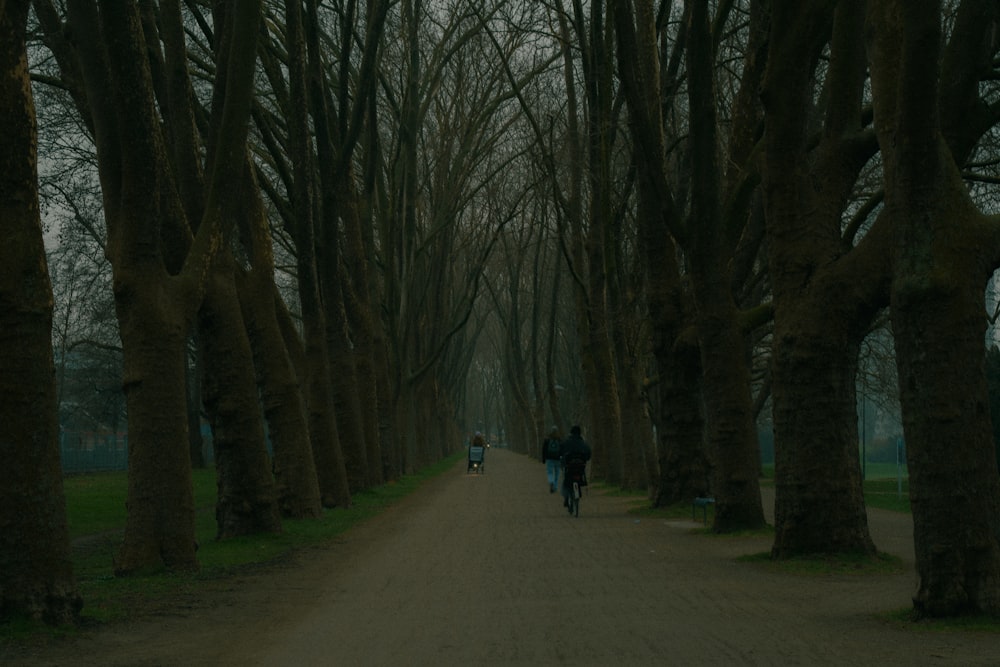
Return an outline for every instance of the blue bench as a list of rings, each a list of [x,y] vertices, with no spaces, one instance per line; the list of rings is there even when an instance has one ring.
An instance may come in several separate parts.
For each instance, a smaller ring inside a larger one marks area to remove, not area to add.
[[[695,520],[696,509],[701,507],[703,514],[703,521],[704,525],[707,525],[707,506],[716,503],[714,497],[696,497],[692,503],[692,520]]]

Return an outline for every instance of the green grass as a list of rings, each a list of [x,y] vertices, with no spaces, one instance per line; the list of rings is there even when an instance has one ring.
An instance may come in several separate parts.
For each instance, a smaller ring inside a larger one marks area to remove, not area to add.
[[[125,472],[115,472],[68,476],[64,482],[74,572],[84,604],[81,619],[84,626],[153,613],[193,599],[198,595],[225,586],[229,575],[256,568],[278,566],[299,550],[321,545],[397,503],[430,479],[451,468],[466,453],[460,452],[416,474],[355,494],[351,508],[325,510],[318,519],[284,520],[281,534],[262,534],[217,541],[215,515],[216,483],[214,470],[195,470],[193,474],[199,571],[195,573],[157,572],[126,577],[114,577],[113,559],[123,534],[126,515],[127,478]],[[74,632],[69,628],[48,628],[24,618],[16,618],[0,625],[0,644],[26,640],[39,635],[52,637]]]
[[[863,554],[809,554],[781,560],[772,560],[769,552],[765,552],[738,557],[739,561],[790,574],[813,576],[846,575],[870,575],[897,574],[904,571],[902,559],[885,553],[879,553],[874,556]]]
[[[910,513],[910,506],[907,479],[903,479],[901,485],[901,492],[896,479],[868,479],[864,482],[865,502],[868,507],[883,509],[906,513]]]
[[[107,472],[83,475],[74,475],[64,478],[64,490],[66,498],[67,517],[71,539],[91,535],[122,528],[125,520],[125,502],[127,487],[127,481],[125,472]]]
[[[904,468],[901,480],[897,479],[897,464],[867,463],[867,477],[863,483],[866,507],[882,509],[906,513],[910,513],[910,508],[908,492],[908,477]],[[774,487],[774,465],[764,465],[762,469],[762,476],[760,481],[761,487]]]
[[[865,503],[867,507],[909,513],[910,507],[908,492],[908,480],[904,478],[901,483],[901,493],[897,479],[870,479],[864,482]],[[691,503],[686,501],[662,508],[651,508],[644,492],[624,492],[608,487],[601,487],[603,492],[611,495],[636,496],[628,513],[638,516],[657,517],[670,519],[692,518]],[[764,469],[760,482],[761,487],[773,487],[773,467],[769,466]],[[707,510],[707,522],[710,527],[714,519],[714,505],[708,505]],[[695,508],[694,516],[696,520],[703,521],[703,509]]]
[[[917,618],[913,609],[909,607],[880,614],[879,618],[902,629],[910,629],[927,632],[948,633],[957,631],[964,632],[978,632],[994,634],[1000,634],[1000,619],[982,614],[973,614],[945,619]]]

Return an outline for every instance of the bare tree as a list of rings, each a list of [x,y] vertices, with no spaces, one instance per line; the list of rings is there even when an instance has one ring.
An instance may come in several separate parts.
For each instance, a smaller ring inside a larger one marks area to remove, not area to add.
[[[777,558],[812,552],[875,552],[869,533],[860,480],[855,385],[858,348],[882,302],[887,278],[884,261],[879,257],[879,234],[869,233],[857,247],[853,234],[842,234],[842,224],[859,174],[875,152],[874,137],[862,111],[865,71],[863,46],[857,39],[864,17],[861,2],[772,4],[767,70],[762,90],[765,112],[762,177],[775,316],[771,366],[773,413],[776,456],[776,534],[772,554]],[[826,69],[819,69],[821,53],[829,42],[830,56]],[[824,95],[816,95],[816,76],[826,85]]]
[[[1000,220],[982,213],[972,202],[960,172],[985,128],[996,123],[997,115],[979,97],[980,76],[990,68],[998,48],[993,35],[1000,18],[996,3],[960,2],[947,42],[939,3],[912,3],[888,0],[869,4],[870,54],[876,125],[883,159],[892,272],[891,311],[909,468],[919,589],[913,601],[916,612],[929,616],[951,616],[967,612],[1000,613],[1000,483],[994,446],[984,365],[985,285],[1000,262]]]
[[[125,357],[124,384],[128,407],[130,439],[128,513],[124,542],[115,568],[123,574],[160,565],[180,570],[197,567],[185,392],[186,339],[202,301],[207,276],[221,241],[225,192],[242,159],[251,99],[260,6],[250,1],[217,8],[218,81],[209,145],[203,221],[188,220],[192,199],[177,196],[188,188],[175,186],[188,175],[177,154],[170,155],[159,109],[175,121],[169,131],[180,133],[187,127],[179,119],[194,110],[183,111],[184,97],[158,100],[152,71],[161,63],[151,62],[140,8],[134,3],[73,1],[68,4],[68,31],[63,31],[54,5],[43,1],[35,3],[48,40],[97,144],[107,235],[107,253],[113,268],[116,305]],[[70,32],[90,38],[70,43],[64,36]]]
[[[0,247],[0,420],[4,425],[0,448],[5,463],[0,478],[0,594],[0,618],[24,614],[54,625],[75,621],[82,604],[73,575],[58,446],[59,431],[52,345],[52,291],[47,272],[38,201],[36,131],[25,44],[25,33],[29,4],[26,0],[0,1],[0,121],[5,129],[0,141],[0,216],[6,241]]]

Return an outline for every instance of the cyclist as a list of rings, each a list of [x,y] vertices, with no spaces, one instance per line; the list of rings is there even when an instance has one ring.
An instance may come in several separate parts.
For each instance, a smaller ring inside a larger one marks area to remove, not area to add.
[[[562,442],[560,459],[564,470],[563,483],[561,489],[564,505],[572,511],[569,502],[569,497],[572,492],[572,481],[567,468],[573,461],[581,461],[585,464],[591,457],[591,446],[582,438],[580,425],[573,425],[570,431],[570,435]]]

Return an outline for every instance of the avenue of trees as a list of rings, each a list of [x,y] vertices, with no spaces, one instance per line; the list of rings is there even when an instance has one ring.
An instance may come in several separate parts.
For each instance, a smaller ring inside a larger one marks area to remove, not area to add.
[[[52,623],[73,622],[81,606],[70,563],[58,447],[61,414],[85,414],[94,426],[128,432],[128,520],[114,567],[120,576],[197,568],[191,469],[203,464],[200,423],[208,423],[218,483],[218,539],[281,530],[283,519],[350,509],[352,496],[456,452],[472,429],[495,433],[514,450],[534,457],[548,428],[581,422],[594,448],[593,474],[617,486],[646,490],[655,506],[714,495],[719,533],[763,527],[757,424],[765,414],[773,425],[776,497],[773,559],[810,554],[877,553],[867,526],[859,451],[858,384],[873,364],[867,350],[890,347],[897,381],[889,391],[903,416],[919,582],[913,601],[917,615],[1000,614],[1000,487],[987,373],[987,287],[1000,262],[1000,222],[997,218],[1000,5],[985,0],[0,0],[0,379],[0,618],[24,612]]]

